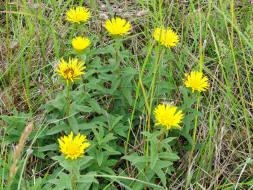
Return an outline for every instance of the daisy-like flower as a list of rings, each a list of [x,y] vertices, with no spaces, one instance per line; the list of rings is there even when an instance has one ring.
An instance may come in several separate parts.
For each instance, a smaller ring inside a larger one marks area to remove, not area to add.
[[[200,92],[205,91],[207,90],[210,85],[208,82],[208,78],[206,77],[207,76],[203,77],[203,73],[198,71],[193,71],[189,74],[191,75],[185,74],[187,78],[185,82],[184,82],[186,87],[188,87],[192,88],[192,92],[196,91],[195,90]]]
[[[72,40],[72,44],[73,48],[77,51],[81,51],[87,48],[91,43],[89,39],[87,38],[85,38],[80,36],[78,37],[77,37]]]
[[[68,136],[64,136],[58,139],[57,139],[59,143],[60,152],[61,152],[66,155],[65,158],[66,159],[70,158],[72,160],[76,159],[80,157],[83,157],[84,155],[83,156],[85,149],[91,144],[85,141],[87,141],[86,136],[80,135],[80,132],[74,139],[73,136],[73,132],[71,132]]]
[[[83,62],[79,62],[78,59],[73,59],[69,58],[69,62],[68,63],[63,59],[61,59],[60,64],[57,66],[60,67],[55,70],[59,73],[59,75],[66,79],[67,86],[69,83],[69,81],[74,82],[74,80],[81,79],[77,77],[85,73],[81,71],[87,67],[85,67]]]
[[[112,20],[108,19],[105,23],[104,26],[108,31],[111,35],[118,35],[123,36],[127,34],[128,34],[131,29],[131,25],[129,21],[128,23],[125,19],[122,19],[118,17],[114,18],[110,19]]]
[[[175,127],[182,128],[178,125],[180,124],[182,119],[183,119],[183,115],[181,110],[177,112],[176,113],[177,107],[175,106],[160,104],[155,108],[154,113],[155,117],[157,121],[158,122],[154,124],[156,125],[160,125],[166,127],[167,130],[169,130],[173,127]]]
[[[80,24],[80,22],[86,22],[90,17],[90,11],[87,9],[83,7],[75,7],[77,8],[72,8],[66,12],[66,20],[67,20],[73,23],[77,23]]]
[[[176,46],[179,41],[179,38],[177,34],[171,29],[168,27],[165,31],[165,29],[161,27],[157,27],[159,28],[156,28],[153,34],[154,37],[156,41],[160,42],[163,45],[168,48],[172,46]]]

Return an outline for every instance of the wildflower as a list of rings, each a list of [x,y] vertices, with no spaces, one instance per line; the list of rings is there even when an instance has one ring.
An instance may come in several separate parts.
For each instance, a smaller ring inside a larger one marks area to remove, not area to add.
[[[129,33],[129,30],[131,30],[131,26],[130,22],[128,22],[124,19],[122,19],[118,17],[114,18],[110,19],[112,20],[107,20],[104,25],[104,26],[108,31],[111,35],[118,35],[123,36]]]
[[[66,12],[66,20],[70,21],[71,22],[80,24],[80,22],[86,22],[90,17],[90,11],[87,9],[83,7],[75,7],[77,8],[72,8]]]
[[[77,37],[72,40],[72,45],[75,50],[80,51],[81,51],[87,48],[90,44],[91,43],[89,39],[88,38],[84,38],[80,36],[81,37]]]
[[[61,59],[60,64],[57,66],[60,67],[56,69],[60,76],[64,77],[66,80],[68,86],[69,82],[70,81],[74,82],[72,81],[79,79],[81,79],[77,77],[85,73],[81,71],[86,68],[83,62],[78,62],[78,59],[73,59],[69,58],[69,63],[67,63],[63,60],[65,59]]]
[[[186,74],[185,74],[187,78],[187,80],[185,82],[185,86],[188,87],[192,88],[192,92],[194,92],[196,90],[200,92],[205,91],[207,90],[210,85],[208,82],[208,78],[205,76],[206,77],[202,77],[203,75],[203,73],[198,71],[192,71],[190,75]]]
[[[177,107],[175,106],[160,104],[159,104],[155,109],[154,111],[155,117],[157,121],[158,122],[154,125],[158,125],[165,126],[168,131],[169,129],[170,131],[171,127],[175,127],[182,128],[178,125],[180,124],[182,119],[183,119],[183,115],[181,110],[177,112],[176,113]]]
[[[176,46],[179,41],[179,37],[178,36],[173,30],[168,27],[166,31],[165,29],[161,27],[157,27],[159,28],[156,28],[153,35],[156,41],[160,42],[163,45],[168,48],[171,46]]]
[[[66,155],[65,159],[71,158],[69,159],[73,160],[76,159],[80,157],[83,157],[84,151],[90,144],[90,143],[84,141],[87,141],[86,136],[80,135],[80,132],[74,139],[73,136],[73,132],[72,132],[67,136],[62,137],[58,139],[57,139],[59,143],[60,151],[61,152]]]

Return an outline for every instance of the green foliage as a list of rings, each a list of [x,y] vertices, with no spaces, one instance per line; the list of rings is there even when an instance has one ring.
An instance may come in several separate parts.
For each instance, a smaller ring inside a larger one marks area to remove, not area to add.
[[[166,175],[171,174],[172,171],[174,171],[173,162],[174,161],[178,160],[179,158],[176,153],[172,150],[170,145],[168,144],[175,139],[174,137],[170,137],[162,139],[164,134],[161,134],[165,132],[161,131],[157,131],[153,133],[144,132],[142,133],[147,139],[150,143],[150,151],[149,155],[144,155],[140,156],[137,154],[130,155],[128,156],[124,156],[123,158],[131,162],[138,170],[138,179],[150,181],[150,182],[155,183],[155,181],[158,177],[161,181],[164,187],[166,187],[167,182],[166,177]],[[138,183],[133,185],[133,189],[143,189],[145,185],[143,184],[138,184]],[[158,136],[160,136],[160,139],[158,139]]]
[[[5,133],[6,137],[4,139],[5,143],[10,144],[15,142],[16,143],[18,142],[21,135],[22,134],[25,127],[28,121],[28,120],[31,116],[31,114],[19,113],[18,114],[17,110],[13,110],[13,114],[12,116],[2,115],[1,117],[5,123],[6,122],[8,125],[8,126],[5,131]]]
[[[142,1],[120,3],[107,1],[103,3],[92,0],[89,4],[85,1],[52,1],[21,2],[16,3],[0,2],[0,8],[4,15],[0,20],[4,27],[0,28],[0,35],[3,45],[0,49],[1,64],[0,71],[0,90],[1,132],[0,189],[31,189],[35,190],[60,189],[157,189],[206,189],[249,189],[252,185],[252,141],[252,120],[251,116],[252,104],[252,21],[250,21],[252,11],[248,1],[177,1]],[[179,129],[164,130],[163,126],[156,126],[153,111],[156,106],[163,103],[177,106],[185,114]],[[72,131],[76,135],[81,134],[86,136],[90,145],[85,151],[84,156],[75,160],[67,159],[59,150],[58,138],[67,135]],[[68,87],[64,79],[56,74],[55,69],[61,56],[66,60],[70,57],[86,62],[85,74]],[[103,21],[97,17],[106,15],[125,17],[132,23],[132,29],[129,35],[118,37],[109,36],[103,29]],[[210,90],[204,93],[192,92],[184,86],[184,73],[200,69],[208,77],[211,84]],[[153,28],[162,26],[170,27],[180,35],[180,41],[177,47],[165,48],[156,43],[152,37]],[[88,23],[78,25],[65,22],[65,13],[67,9],[79,5],[90,7],[92,16]],[[33,132],[23,142],[24,147],[16,161],[16,170],[11,182],[10,175],[15,149],[29,121],[33,124]],[[72,38],[80,35],[88,37],[92,43],[84,52],[78,52],[72,49],[71,44]]]

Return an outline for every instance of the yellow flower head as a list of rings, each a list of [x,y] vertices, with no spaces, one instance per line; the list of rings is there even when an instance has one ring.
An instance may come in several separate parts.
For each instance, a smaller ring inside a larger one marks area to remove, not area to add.
[[[177,107],[175,106],[160,104],[159,104],[155,109],[154,111],[155,117],[157,121],[158,122],[154,125],[158,125],[165,126],[168,131],[169,129],[170,131],[171,127],[175,127],[182,128],[178,125],[180,124],[182,119],[183,119],[183,115],[181,110],[177,112],[176,113]]]
[[[77,23],[80,24],[80,22],[86,22],[90,17],[90,11],[87,9],[83,7],[75,7],[77,8],[72,8],[66,12],[66,20],[67,20],[73,23]]]
[[[86,136],[80,135],[80,132],[74,139],[73,136],[73,132],[71,132],[70,135],[61,137],[62,138],[57,139],[59,143],[60,151],[61,152],[66,155],[65,159],[71,158],[69,159],[73,160],[76,159],[80,157],[83,157],[84,151],[90,144],[90,143],[84,141],[87,141]]]
[[[87,67],[85,67],[83,62],[78,62],[78,59],[73,59],[69,58],[69,63],[67,63],[63,60],[65,59],[61,59],[60,64],[57,66],[60,67],[56,69],[60,76],[64,77],[66,80],[68,86],[69,82],[70,81],[74,82],[72,81],[79,79],[81,79],[77,77],[85,73],[81,71]]]
[[[124,19],[122,19],[118,17],[114,18],[110,19],[112,20],[107,20],[104,25],[104,26],[108,31],[111,35],[118,35],[123,36],[129,33],[129,30],[131,30],[131,26],[130,22],[128,22]]]
[[[163,45],[168,48],[171,46],[176,46],[179,41],[179,37],[178,36],[173,30],[168,27],[166,31],[164,28],[158,27],[160,28],[156,28],[153,34],[154,37],[156,41],[160,42]]]
[[[187,80],[185,82],[185,86],[188,87],[192,88],[192,92],[194,92],[196,90],[200,92],[205,91],[207,90],[210,85],[208,82],[208,78],[205,76],[206,77],[202,77],[203,75],[203,73],[198,71],[192,71],[190,75],[186,74],[185,74],[187,78]]]
[[[73,48],[77,51],[81,51],[87,48],[90,44],[91,43],[89,39],[88,38],[84,38],[80,36],[81,37],[77,37],[72,40],[72,44]]]

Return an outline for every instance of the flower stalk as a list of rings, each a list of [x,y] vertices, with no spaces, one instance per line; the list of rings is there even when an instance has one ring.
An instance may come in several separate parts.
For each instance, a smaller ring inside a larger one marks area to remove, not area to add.
[[[73,168],[72,170],[72,177],[71,182],[73,190],[76,190],[77,188],[77,186],[75,180],[75,173]]]
[[[121,88],[121,83],[120,68],[120,62],[118,62],[118,56],[119,44],[119,40],[116,36],[115,41],[115,47],[114,45],[115,53],[115,63],[118,64],[117,72],[118,76],[118,78],[120,81],[120,86]]]
[[[71,100],[70,95],[70,84],[68,84],[67,87],[67,95],[66,100],[67,98],[66,112],[66,117],[68,117],[70,113],[70,104]]]

